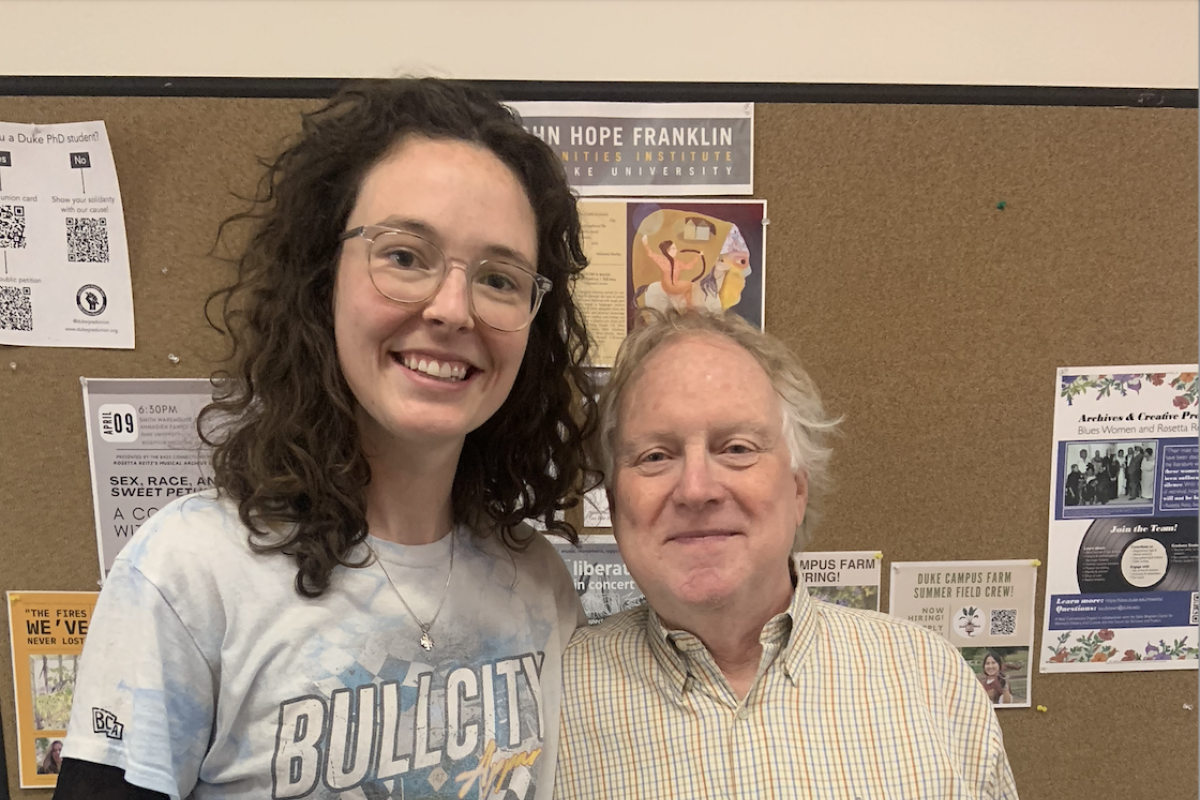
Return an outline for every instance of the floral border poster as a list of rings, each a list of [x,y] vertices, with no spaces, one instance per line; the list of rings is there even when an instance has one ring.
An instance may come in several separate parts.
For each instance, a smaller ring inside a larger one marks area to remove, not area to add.
[[[7,595],[14,681],[19,778],[21,788],[50,788],[55,786],[61,762],[60,755],[70,713],[79,658],[82,652],[89,622],[98,594],[93,592],[8,591]]]
[[[1060,368],[1056,374],[1045,613],[1039,660],[1042,672],[1079,672],[1193,669],[1197,668],[1198,564],[1197,519],[1198,502],[1197,367],[1193,365]]]
[[[941,635],[957,648],[997,708],[1030,707],[1033,644],[1036,625],[1035,606],[1038,561],[1026,560],[943,561],[937,562],[894,562],[891,567],[889,598],[889,614],[922,626]]]

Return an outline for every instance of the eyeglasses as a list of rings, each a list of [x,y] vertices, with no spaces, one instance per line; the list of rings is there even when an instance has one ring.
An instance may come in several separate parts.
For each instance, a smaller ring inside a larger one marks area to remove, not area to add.
[[[453,264],[462,268],[467,276],[472,313],[482,322],[499,331],[514,332],[526,328],[535,316],[543,297],[554,285],[551,280],[514,263],[502,260],[482,260],[472,265],[457,259],[448,260],[437,246],[415,234],[383,226],[361,226],[341,234],[340,241],[361,237],[369,242],[368,271],[373,285],[384,296],[399,303],[419,303],[429,300],[438,292]]]

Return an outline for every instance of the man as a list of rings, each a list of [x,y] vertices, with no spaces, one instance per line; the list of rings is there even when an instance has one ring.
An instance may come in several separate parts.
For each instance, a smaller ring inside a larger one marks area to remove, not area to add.
[[[1140,499],[1142,491],[1141,483],[1142,481],[1142,465],[1144,458],[1144,449],[1140,446],[1136,446],[1129,463],[1129,476],[1128,481],[1129,499],[1136,500]]]
[[[601,447],[617,545],[649,604],[577,633],[564,655],[564,703],[555,796],[563,798],[939,798],[1011,800],[1016,792],[992,706],[971,669],[948,642],[919,626],[878,614],[814,602],[796,578],[790,555],[805,532],[824,482],[830,450],[823,442],[837,422],[827,417],[812,383],[787,348],[737,318],[694,313],[659,317],[627,338],[601,400]]]

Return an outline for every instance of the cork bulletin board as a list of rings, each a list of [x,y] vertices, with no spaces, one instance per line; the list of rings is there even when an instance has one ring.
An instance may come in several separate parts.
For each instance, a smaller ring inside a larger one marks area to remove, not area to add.
[[[833,411],[845,417],[832,468],[836,484],[811,548],[884,551],[886,561],[1045,558],[1055,368],[1062,366],[1196,362],[1197,358],[1197,113],[1195,108],[1154,108],[856,103],[761,103],[756,106],[755,197],[767,199],[770,219],[766,275],[766,327],[798,350]],[[136,350],[0,347],[0,589],[94,590],[99,576],[79,377],[207,377],[223,345],[201,314],[206,295],[229,278],[228,266],[208,257],[219,221],[242,206],[259,175],[256,163],[298,130],[298,112],[319,105],[312,99],[0,96],[0,119],[15,122],[106,121],[119,173],[129,241],[137,329]],[[1009,757],[1023,798],[1197,797],[1197,674],[1184,672],[1034,675],[1032,709],[1000,711]],[[13,797],[48,798],[47,790],[18,790],[9,644],[0,639],[0,707]]]

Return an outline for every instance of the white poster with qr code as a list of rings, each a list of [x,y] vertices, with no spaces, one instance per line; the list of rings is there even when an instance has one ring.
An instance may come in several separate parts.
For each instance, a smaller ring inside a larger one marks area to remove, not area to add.
[[[1000,708],[1030,707],[1035,621],[1034,614],[1038,561],[1024,560],[945,561],[935,562],[894,562],[891,567],[889,602],[890,614],[940,634],[956,647],[995,707]]]
[[[134,345],[134,318],[128,249],[116,169],[104,121],[41,125],[0,122],[0,344],[35,346],[133,349]]]

